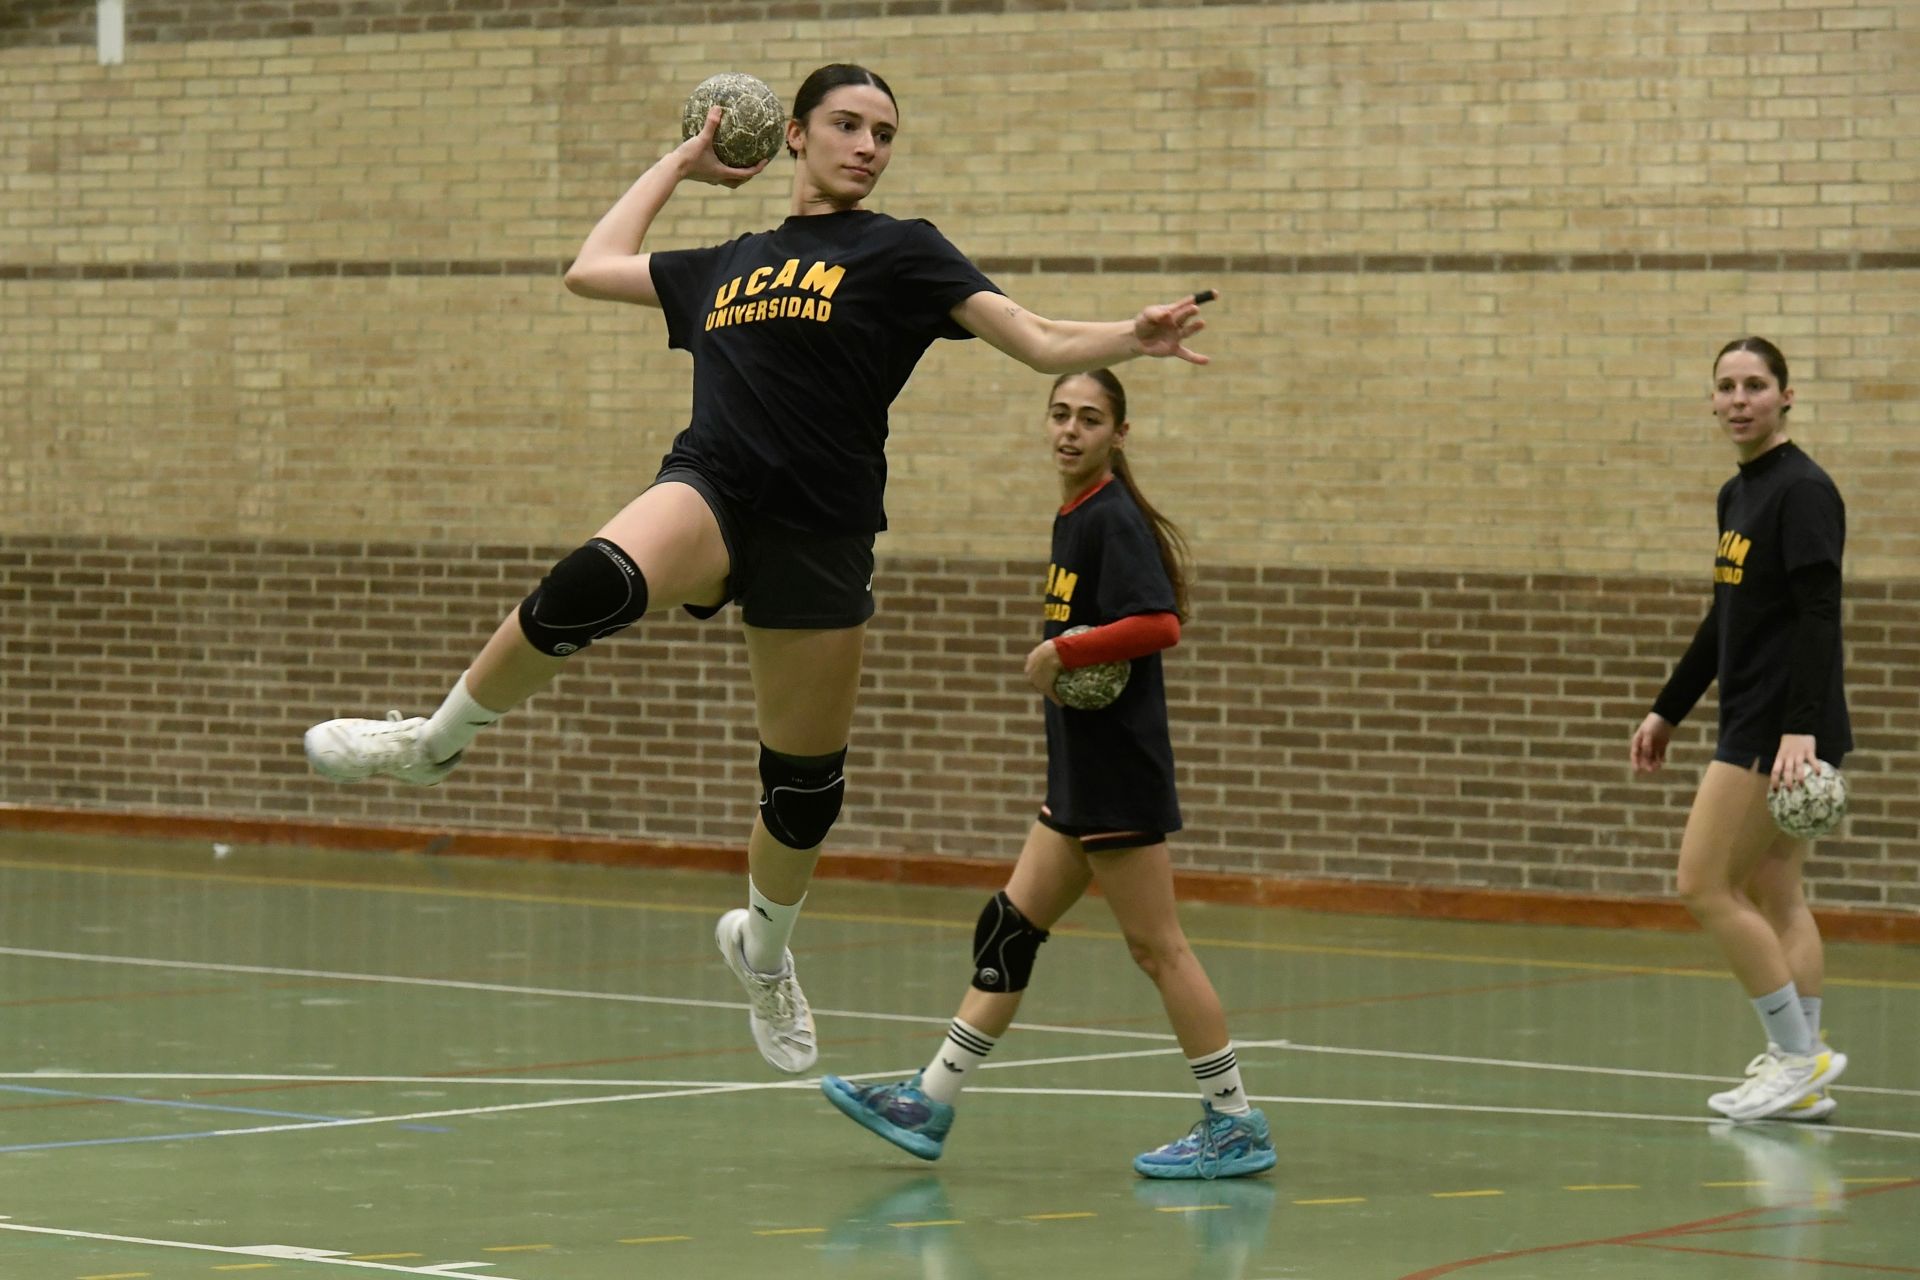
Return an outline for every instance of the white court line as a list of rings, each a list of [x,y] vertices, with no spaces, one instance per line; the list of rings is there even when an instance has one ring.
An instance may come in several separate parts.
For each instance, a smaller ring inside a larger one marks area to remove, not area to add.
[[[0,1218],[0,1230],[56,1236],[73,1239],[180,1249],[297,1262],[309,1262],[407,1274],[443,1277],[452,1274],[462,1274],[471,1268],[490,1268],[493,1264],[482,1262],[449,1262],[427,1267],[411,1267],[379,1262],[355,1260],[337,1251],[289,1246],[221,1246],[195,1242],[155,1239],[22,1224]],[[515,1280],[489,1270],[487,1280]]]
[[[1348,1107],[1393,1110],[1412,1110],[1560,1118],[1626,1120],[1674,1124],[1736,1126],[1725,1118],[1551,1108],[1539,1108],[1372,1099],[1347,1099],[1247,1094],[1249,1102],[1295,1104],[1307,1107]],[[1148,1091],[988,1086],[968,1086],[969,1094],[991,1094],[1193,1100],[1191,1091]],[[1821,1131],[1920,1140],[1920,1132],[1821,1124]],[[1804,1128],[1804,1122],[1778,1122]]]
[[[200,971],[476,991],[497,994],[524,995],[725,1010],[749,1009],[745,1002],[711,1000],[530,986],[384,974],[162,959],[0,946],[0,956],[65,960],[136,967]],[[1063,1034],[1140,1039],[1173,1044],[1175,1038],[1169,1034],[1111,1029],[1022,1024],[1025,1029]],[[941,1017],[816,1008],[816,1015],[947,1027],[952,1016]]]
[[[598,1087],[678,1089],[712,1088],[724,1083],[712,1080],[673,1080],[601,1078],[554,1078],[285,1074],[117,1072],[83,1072],[45,1069],[28,1072],[0,1072],[0,1080],[139,1081],[193,1083],[220,1083],[253,1082],[299,1084],[518,1085],[560,1087]]]
[[[67,960],[138,967],[188,970],[478,991],[491,993],[733,1010],[749,1007],[742,1002],[720,1001],[371,973],[319,970],[19,948],[0,946],[0,956]],[[1708,1083],[1725,1082],[1726,1076],[1466,1056],[1300,1044],[1284,1039],[1235,1041],[1238,1047],[1270,1048],[1339,1055],[1396,1058],[1404,1060]],[[1022,1031],[1107,1038],[1143,1040],[1171,1046],[1176,1039],[1168,1033],[1021,1022],[1015,1026]],[[952,1018],[815,1008],[816,1016],[946,1027]],[[1920,1098],[1920,1090],[1846,1084],[1847,1091]],[[651,1082],[606,1081],[618,1087],[651,1087]],[[1094,1059],[1034,1060],[1033,1065]],[[698,1082],[675,1082],[668,1087],[692,1087]],[[34,1078],[30,1075],[0,1074],[0,1078]],[[588,1087],[604,1082],[584,1081]]]
[[[1235,1049],[1258,1048],[1278,1049],[1343,1056],[1373,1057],[1461,1065],[1469,1065],[1688,1082],[1723,1083],[1731,1078],[1726,1076],[1507,1059],[1305,1044],[1283,1040],[1234,1040]],[[1920,1090],[1848,1084],[1837,1086],[1851,1093],[1870,1093],[1904,1097],[1920,1097]]]

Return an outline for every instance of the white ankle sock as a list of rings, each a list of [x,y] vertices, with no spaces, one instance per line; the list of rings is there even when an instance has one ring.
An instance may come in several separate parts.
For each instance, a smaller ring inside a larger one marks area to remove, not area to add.
[[[1799,1055],[1814,1051],[1815,1042],[1808,1031],[1807,1023],[1795,985],[1791,982],[1773,992],[1750,1000],[1762,1023],[1769,1041],[1780,1046],[1785,1053]]]
[[[1820,1046],[1821,1013],[1823,1002],[1822,997],[1801,995],[1799,1001],[1803,1015],[1806,1021],[1816,1049]]]
[[[467,688],[466,673],[462,674],[422,731],[422,741],[430,758],[437,763],[444,761],[464,750],[481,730],[499,720],[503,713],[486,708],[473,699]]]
[[[1245,1093],[1233,1045],[1230,1041],[1222,1050],[1186,1060],[1199,1085],[1203,1099],[1217,1112],[1225,1114],[1246,1114],[1252,1109]]]
[[[988,1036],[960,1019],[954,1018],[941,1048],[922,1073],[921,1090],[930,1097],[951,1106],[964,1088],[969,1071],[984,1061],[997,1042],[996,1038]]]
[[[749,913],[743,941],[743,951],[749,967],[762,974],[778,973],[784,965],[788,943],[806,896],[792,904],[778,904],[765,897],[749,877]]]

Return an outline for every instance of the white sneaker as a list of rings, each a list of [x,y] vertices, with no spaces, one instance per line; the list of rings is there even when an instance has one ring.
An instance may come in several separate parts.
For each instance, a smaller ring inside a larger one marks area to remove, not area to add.
[[[754,1040],[768,1064],[787,1074],[801,1074],[816,1064],[818,1052],[814,1026],[809,1005],[797,981],[792,953],[785,952],[781,971],[766,975],[751,969],[745,958],[743,942],[749,914],[744,908],[725,912],[716,925],[715,940],[728,966],[746,990],[751,1006],[749,1021]]]
[[[1730,1115],[1732,1109],[1742,1096],[1742,1091],[1748,1089],[1766,1064],[1780,1056],[1782,1051],[1777,1044],[1769,1042],[1765,1051],[1752,1059],[1744,1069],[1745,1082],[1734,1089],[1715,1093],[1709,1096],[1708,1104],[1711,1109],[1722,1115]]]
[[[316,772],[334,781],[352,781],[382,774],[419,787],[439,784],[460,761],[462,752],[438,763],[428,758],[420,733],[427,722],[423,717],[403,718],[398,710],[391,710],[385,720],[335,719],[311,727],[303,737],[306,756]]]
[[[1826,1120],[1837,1108],[1837,1102],[1823,1086],[1776,1114],[1771,1118],[1801,1122],[1814,1122]],[[1780,1057],[1782,1052],[1777,1044],[1769,1043],[1765,1051],[1750,1061],[1743,1072],[1749,1081],[1756,1077],[1769,1059]],[[1736,1104],[1740,1088],[1712,1094],[1707,1101],[1710,1108],[1727,1116]],[[1820,1049],[1829,1051],[1823,1032]]]
[[[1823,1047],[1810,1054],[1766,1054],[1752,1076],[1734,1091],[1723,1113],[1735,1121],[1765,1118],[1783,1112],[1804,1098],[1819,1091],[1843,1072],[1847,1064],[1846,1055]]]

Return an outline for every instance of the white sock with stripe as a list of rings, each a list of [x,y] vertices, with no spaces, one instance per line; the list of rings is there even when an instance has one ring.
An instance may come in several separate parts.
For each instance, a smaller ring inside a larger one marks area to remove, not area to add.
[[[1201,1090],[1202,1097],[1217,1113],[1238,1115],[1248,1114],[1252,1107],[1245,1094],[1234,1046],[1230,1042],[1223,1050],[1186,1060]]]
[[[940,1049],[922,1073],[921,1090],[935,1100],[952,1106],[964,1087],[969,1072],[985,1060],[997,1042],[996,1038],[989,1036],[955,1017]]]

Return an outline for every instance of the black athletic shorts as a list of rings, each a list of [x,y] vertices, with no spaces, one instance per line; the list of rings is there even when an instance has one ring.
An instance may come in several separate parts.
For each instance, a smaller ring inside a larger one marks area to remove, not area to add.
[[[727,499],[704,474],[681,464],[661,471],[654,483],[679,482],[696,489],[715,516],[730,559],[726,599],[714,606],[683,606],[693,618],[712,618],[731,601],[740,603],[746,625],[772,629],[841,629],[855,627],[870,619],[875,611],[872,589],[875,538],[872,534],[817,534],[781,525]]]
[[[1165,833],[1156,831],[1116,831],[1070,826],[1056,821],[1044,805],[1036,817],[1040,824],[1054,831],[1079,841],[1084,852],[1090,855],[1116,852],[1163,843],[1168,839]]]

